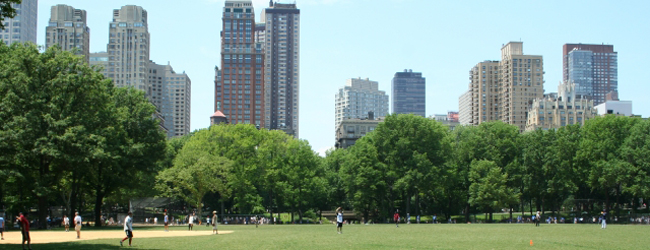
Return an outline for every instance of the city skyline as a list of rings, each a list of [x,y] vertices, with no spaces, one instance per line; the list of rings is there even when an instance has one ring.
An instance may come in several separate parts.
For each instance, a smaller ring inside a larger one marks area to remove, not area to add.
[[[650,65],[643,59],[650,54],[650,50],[644,43],[648,29],[644,24],[650,20],[643,12],[650,4],[644,1],[617,3],[598,0],[587,6],[576,2],[551,1],[531,3],[508,1],[488,5],[478,1],[460,2],[429,2],[403,0],[367,1],[324,0],[295,1],[301,11],[301,40],[300,137],[309,141],[315,151],[321,152],[333,146],[330,130],[334,122],[333,98],[341,83],[352,77],[365,76],[379,82],[379,89],[388,90],[393,74],[405,68],[415,69],[427,77],[427,115],[445,113],[449,110],[458,110],[458,97],[468,89],[467,70],[483,60],[498,60],[500,56],[496,48],[511,41],[523,41],[531,54],[544,56],[545,92],[554,92],[558,82],[562,81],[562,45],[568,43],[599,44],[614,44],[619,55],[618,89],[620,100],[633,100],[636,114],[647,116],[650,102],[641,96],[650,89],[643,85],[643,70]],[[44,34],[51,6],[64,4],[88,11],[88,25],[91,29],[91,52],[104,51],[112,9],[131,4],[141,6],[148,11],[151,40],[151,60],[158,62],[173,61],[174,68],[191,76],[193,85],[192,130],[209,127],[209,115],[214,114],[214,67],[219,65],[219,33],[221,25],[221,10],[225,1],[203,0],[181,5],[174,1],[120,1],[104,2],[39,0],[38,45],[44,45]],[[488,17],[500,12],[511,13],[527,13],[521,20],[503,28],[480,25]],[[584,23],[585,16],[576,14],[575,9],[580,9],[582,13],[610,13],[590,20],[588,24],[576,27],[566,23]],[[256,16],[269,2],[253,0]],[[424,31],[417,25],[408,25],[425,22],[428,28]],[[332,18],[332,12],[345,18]]]

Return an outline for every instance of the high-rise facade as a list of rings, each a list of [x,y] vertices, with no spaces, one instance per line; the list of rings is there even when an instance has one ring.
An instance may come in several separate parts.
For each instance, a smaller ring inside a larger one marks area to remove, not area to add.
[[[261,127],[265,127],[263,98],[264,92],[263,78],[264,64],[263,53],[261,44],[256,44],[255,37],[255,16],[252,1],[248,0],[227,0],[223,9],[221,40],[221,70],[214,71],[221,76],[221,81],[215,80],[215,111],[217,103],[221,103],[221,111],[228,117],[231,124],[253,124]]]
[[[469,73],[471,94],[469,103],[470,103],[469,115],[470,119],[468,124],[477,125],[483,122],[499,120],[498,112],[499,108],[499,96],[500,92],[499,85],[501,75],[499,69],[500,65],[500,61],[485,61],[479,63],[472,68]]]
[[[502,57],[499,67],[500,72],[499,105],[495,112],[498,112],[499,120],[512,125],[516,125],[521,131],[525,130],[529,106],[535,98],[539,98],[543,97],[544,91],[543,84],[544,82],[543,57],[538,55],[525,55],[523,52],[523,42],[510,42],[503,46],[501,50]]]
[[[264,50],[264,98],[265,108],[264,113],[265,127],[269,129],[280,129],[298,138],[299,126],[299,89],[300,69],[299,65],[300,53],[300,12],[295,3],[291,4],[271,3],[269,7],[264,9],[261,16],[261,26],[257,31],[258,35],[256,36],[258,43],[262,45]]]
[[[10,45],[15,42],[19,42],[23,43],[28,42],[35,44],[37,43],[37,32],[38,10],[38,0],[22,0],[22,3],[18,4],[10,4],[16,11],[16,16],[13,18],[5,18],[4,23],[5,29],[0,31],[0,40],[4,40],[5,44]]]
[[[542,56],[523,54],[523,42],[510,42],[501,48],[501,61],[485,61],[477,64],[470,71],[470,79],[469,90],[459,98],[459,120],[462,125],[478,125],[483,122],[498,120],[517,126],[523,132],[526,128],[526,123],[528,115],[528,110],[534,99],[543,97],[544,89],[544,79],[543,60]]]
[[[109,56],[108,66],[106,70],[109,78],[112,78],[117,87],[133,87],[137,89],[145,91],[150,99],[154,103],[152,92],[150,88],[148,75],[149,53],[150,44],[147,19],[147,11],[140,6],[128,5],[113,11],[113,19],[109,27],[109,42],[107,46],[107,52]]]
[[[378,82],[369,80],[369,79],[354,78],[352,79],[348,79],[345,86],[339,89],[338,93],[335,96],[335,129],[338,129],[342,121],[349,119],[363,119],[368,118],[369,112],[372,112],[374,117],[385,117],[388,113],[388,107],[389,99],[385,92],[378,89]]]
[[[51,16],[47,27],[46,28],[46,47],[49,47],[58,44],[63,50],[70,51],[76,48],[77,49],[76,54],[84,57],[84,60],[89,61],[89,48],[90,30],[87,26],[86,17],[86,11],[62,4],[51,7]]]
[[[161,114],[164,118],[164,126],[167,130],[167,134],[168,138],[182,136],[186,135],[190,133],[191,94],[191,81],[189,77],[185,72],[181,73],[175,72],[171,65],[160,65],[150,61],[148,66],[149,82],[152,97],[157,97],[152,99]]]
[[[569,80],[565,83],[573,83],[575,86],[575,91],[576,95],[592,98],[593,94],[593,52],[591,51],[573,49],[575,50],[570,51],[567,57],[568,58]]]
[[[459,121],[461,125],[469,125],[474,124],[473,121],[473,114],[472,110],[473,106],[472,99],[472,90],[470,87],[470,89],[463,93],[459,98]]]
[[[618,88],[618,67],[617,52],[614,52],[614,45],[580,44],[563,44],[563,80],[566,82],[575,82],[577,88],[581,89],[588,84],[582,77],[591,73],[591,97],[594,102],[594,105],[598,105],[606,101],[608,93],[617,96]],[[584,64],[578,63],[582,60]]]
[[[404,72],[397,72],[392,80],[392,113],[397,114],[413,114],[426,117],[426,79],[422,77],[422,73],[414,72],[411,70],[404,70]]]

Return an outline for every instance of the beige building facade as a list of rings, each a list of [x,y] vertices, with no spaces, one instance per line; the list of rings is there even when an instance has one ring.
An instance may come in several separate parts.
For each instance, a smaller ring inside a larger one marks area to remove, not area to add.
[[[113,11],[113,19],[109,27],[109,42],[107,46],[107,52],[109,55],[107,70],[108,77],[112,79],[117,87],[133,87],[146,92],[148,97],[151,98],[151,91],[149,86],[148,69],[150,50],[149,52],[150,44],[147,19],[147,11],[140,6],[128,5]]]
[[[89,49],[90,29],[87,25],[86,18],[86,11],[69,6],[60,4],[61,5],[51,6],[51,16],[47,27],[46,28],[46,47],[50,47],[58,44],[63,50],[68,51],[76,50],[75,54],[83,56],[85,61],[89,63]]]
[[[470,104],[471,102],[469,117],[470,115],[470,120],[469,124],[473,125],[477,125],[483,122],[498,120],[499,104],[500,62],[498,61],[486,61],[479,63],[470,70],[470,85],[471,97]]]
[[[550,129],[557,129],[564,126],[576,124],[584,125],[585,122],[595,117],[597,113],[592,100],[575,95],[576,88],[574,83],[562,83],[558,88],[558,95],[556,98],[549,94],[547,97],[535,99],[532,104],[528,113],[527,122],[525,131],[533,131],[539,129],[547,130]]]
[[[510,42],[501,48],[502,56],[499,68],[501,77],[500,81],[497,112],[500,120],[508,124],[515,125],[523,132],[526,127],[528,109],[534,99],[543,97],[544,91],[544,79],[543,60],[542,56],[536,55],[525,55],[523,52],[523,42]]]

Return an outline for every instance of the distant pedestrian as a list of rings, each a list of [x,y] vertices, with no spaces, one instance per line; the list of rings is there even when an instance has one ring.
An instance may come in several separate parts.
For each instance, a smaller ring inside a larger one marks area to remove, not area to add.
[[[65,232],[69,232],[70,222],[69,217],[68,217],[65,215],[64,214],[63,221],[65,229]]]
[[[165,232],[168,232],[169,220],[167,213],[165,211],[164,216],[164,224]]]
[[[601,223],[601,229],[606,229],[607,225],[606,221],[607,219],[607,211],[605,210],[604,209],[601,213],[602,223],[601,221],[602,225]]]
[[[21,226],[22,242],[21,240],[22,248],[25,249],[25,242],[27,242],[28,249],[32,250],[31,245],[31,240],[29,232],[30,228],[29,220],[27,218],[28,214],[26,211],[23,215],[22,211],[17,218]]]
[[[213,214],[211,222],[213,227],[213,232],[214,234],[218,234],[217,225],[217,219],[218,219],[217,215],[217,211],[215,211],[217,210],[213,211]]]
[[[82,225],[82,219],[78,212],[75,212],[75,216],[73,220],[75,225],[75,229],[77,234],[77,239],[80,239],[80,232]]]
[[[192,214],[190,214],[188,218],[188,229],[191,231],[193,228],[194,221],[195,217],[194,218],[194,213]]]
[[[535,225],[538,226],[540,225],[541,215],[540,211],[537,211],[535,219]]]
[[[5,221],[3,217],[1,215],[0,217],[0,240],[4,240],[3,234],[5,226]]]
[[[394,220],[396,224],[396,227],[400,227],[398,226],[400,217],[399,214],[399,210],[396,210],[395,214],[394,215]]]
[[[342,208],[340,207],[336,209],[337,219],[337,232],[338,234],[342,234],[343,216]]]
[[[121,240],[120,241],[120,245],[123,246],[123,242],[127,239],[129,240],[129,246],[132,246],[133,231],[132,224],[133,221],[132,216],[133,216],[131,211],[129,211],[127,217],[125,218],[124,225],[124,230],[126,234],[126,237]]]

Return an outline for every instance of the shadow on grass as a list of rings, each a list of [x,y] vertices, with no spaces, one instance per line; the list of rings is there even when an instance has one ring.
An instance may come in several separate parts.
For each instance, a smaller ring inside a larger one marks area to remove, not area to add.
[[[147,249],[154,250],[157,248],[147,248],[144,246],[140,246],[128,247],[126,243],[123,248],[122,247],[117,244],[103,244],[75,242],[76,243],[59,243],[37,244],[32,244],[32,249],[44,250],[77,249],[86,249],[109,250],[124,249],[124,248]],[[2,249],[11,250],[15,249],[17,250],[23,247],[19,244],[5,244],[7,245],[2,245]]]

